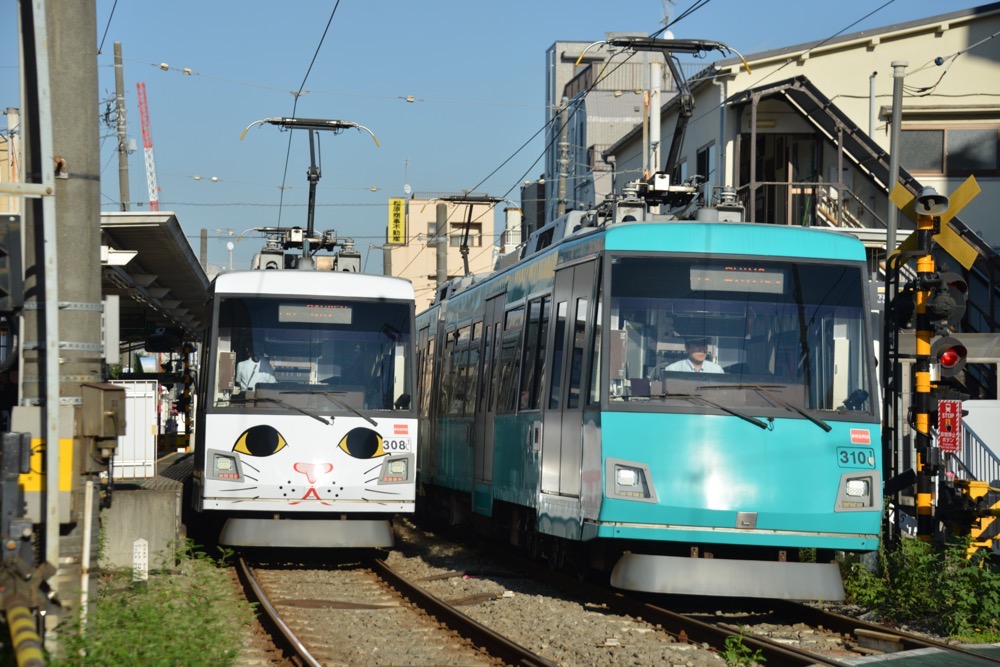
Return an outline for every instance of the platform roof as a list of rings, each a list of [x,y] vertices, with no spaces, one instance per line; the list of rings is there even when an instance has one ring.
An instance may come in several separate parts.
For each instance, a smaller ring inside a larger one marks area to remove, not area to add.
[[[205,307],[208,295],[209,280],[184,234],[175,214],[171,212],[101,212],[102,246],[102,290],[105,295],[116,294],[120,296],[120,338],[123,343],[139,343],[157,327],[171,326],[183,329],[188,340],[200,340],[206,322]]]

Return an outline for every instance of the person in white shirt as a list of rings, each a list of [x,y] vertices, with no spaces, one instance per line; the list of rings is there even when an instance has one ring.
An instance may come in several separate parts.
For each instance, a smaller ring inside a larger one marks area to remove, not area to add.
[[[685,350],[688,354],[688,358],[669,364],[664,370],[670,372],[691,372],[724,373],[723,368],[718,364],[707,359],[707,338],[693,338],[685,341]]]
[[[248,348],[248,358],[238,363],[236,367],[235,381],[240,391],[246,391],[255,389],[257,383],[272,383],[276,381],[273,375],[263,369],[267,366],[262,367],[262,361],[259,357],[253,350]]]

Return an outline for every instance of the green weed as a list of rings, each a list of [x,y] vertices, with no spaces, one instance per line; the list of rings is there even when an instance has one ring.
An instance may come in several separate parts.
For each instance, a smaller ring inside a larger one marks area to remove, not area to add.
[[[725,640],[724,645],[725,649],[722,655],[728,666],[733,667],[750,667],[754,665],[763,665],[766,661],[760,649],[752,650],[742,642],[746,636],[741,627],[740,633],[729,637]]]
[[[916,624],[942,635],[977,643],[993,642],[1000,633],[1000,575],[984,552],[977,553],[971,560],[966,558],[968,540],[957,539],[945,544],[936,544],[913,539],[904,539],[890,548],[881,546],[873,567],[853,557],[842,562],[845,590],[849,600],[875,612],[883,622]]]
[[[67,618],[60,626],[59,633],[65,657],[51,660],[51,666],[161,665],[220,666],[232,664],[239,651],[246,626],[254,622],[251,607],[237,596],[227,572],[187,542],[176,549],[176,555],[169,567],[151,572],[145,585],[133,585],[131,571],[108,572],[102,576],[93,607],[86,620],[85,631],[81,633],[81,620],[78,615]]]

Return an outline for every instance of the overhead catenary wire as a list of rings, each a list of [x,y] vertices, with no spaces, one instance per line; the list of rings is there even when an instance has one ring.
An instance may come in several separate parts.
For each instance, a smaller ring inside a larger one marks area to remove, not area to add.
[[[97,52],[99,56],[103,50],[103,46],[109,30],[112,19],[114,15],[117,4],[117,0],[115,0],[112,7],[100,42]]]
[[[297,105],[300,97],[321,49],[327,35],[340,3],[340,0],[337,0],[332,10],[321,37],[312,57],[302,81],[297,91],[293,93],[294,97],[293,107],[291,117],[296,119]],[[287,145],[285,161],[282,180],[282,188],[279,198],[277,226],[281,228],[281,215],[284,198],[285,185],[287,184],[287,175],[290,158],[290,153],[292,138],[292,134],[290,131]]]

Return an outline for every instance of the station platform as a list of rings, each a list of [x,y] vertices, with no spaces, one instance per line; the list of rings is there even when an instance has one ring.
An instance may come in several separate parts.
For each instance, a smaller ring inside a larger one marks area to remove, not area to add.
[[[931,648],[855,658],[842,661],[847,665],[885,665],[885,667],[980,667],[1000,661],[1000,644],[977,644],[973,645],[961,645],[962,648],[977,654],[977,656],[955,654],[937,649]]]
[[[145,540],[149,570],[172,569],[176,553],[184,547],[187,535],[182,521],[183,483],[193,471],[193,454],[175,451],[160,457],[156,463],[156,476],[146,479],[114,480],[111,486],[111,505],[101,511],[102,528],[106,539],[100,566],[118,569],[130,569],[134,567],[138,540]]]

